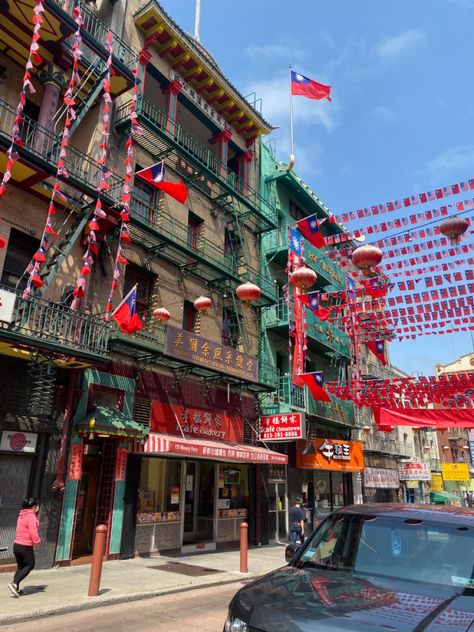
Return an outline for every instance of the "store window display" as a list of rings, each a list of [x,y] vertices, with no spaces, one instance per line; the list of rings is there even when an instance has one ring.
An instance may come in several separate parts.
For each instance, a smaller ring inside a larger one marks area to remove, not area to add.
[[[181,518],[180,512],[181,462],[172,460],[144,458],[141,465],[141,473],[138,494],[138,507],[137,524],[163,522],[179,522]]]
[[[218,514],[219,518],[244,518],[248,517],[248,502],[249,498],[248,485],[248,466],[226,465],[221,464],[219,467],[218,490]]]

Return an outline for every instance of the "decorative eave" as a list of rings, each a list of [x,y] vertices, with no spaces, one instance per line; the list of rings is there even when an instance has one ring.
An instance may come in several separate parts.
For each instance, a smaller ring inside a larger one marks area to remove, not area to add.
[[[222,73],[216,63],[201,45],[183,31],[166,13],[156,0],[150,0],[147,4],[134,14],[135,24],[145,36],[145,48],[153,47],[158,53],[160,57],[165,58],[173,70],[179,74],[183,81],[187,83],[210,105],[240,134],[244,137],[249,146],[260,136],[270,133],[274,128],[251,106]]]

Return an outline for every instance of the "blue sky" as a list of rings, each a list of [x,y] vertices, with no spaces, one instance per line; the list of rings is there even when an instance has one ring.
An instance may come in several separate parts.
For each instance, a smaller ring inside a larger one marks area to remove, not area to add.
[[[279,158],[286,161],[289,149],[288,92],[288,62],[298,72],[333,86],[332,103],[295,97],[295,168],[335,214],[391,200],[474,177],[474,87],[472,83],[474,0],[365,0],[359,3],[353,0],[307,1],[289,4],[280,0],[240,0],[234,3],[217,0],[201,0],[201,40],[235,86],[245,95],[255,92],[262,101],[262,113],[269,122],[278,127],[270,137]],[[436,362],[446,363],[458,356],[473,350],[470,334],[420,337],[416,341],[391,343],[391,360],[409,374],[417,370],[430,375]],[[188,32],[193,34],[195,0],[161,0],[162,7]]]

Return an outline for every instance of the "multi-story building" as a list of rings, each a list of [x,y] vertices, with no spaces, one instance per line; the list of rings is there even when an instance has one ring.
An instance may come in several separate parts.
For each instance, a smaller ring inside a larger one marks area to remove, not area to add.
[[[331,453],[333,441],[343,441],[352,451],[351,432],[354,426],[354,410],[351,402],[343,401],[331,396],[331,402],[315,401],[305,386],[298,386],[293,383],[293,369],[289,352],[292,340],[290,333],[294,331],[295,308],[293,296],[288,296],[288,229],[301,219],[316,214],[320,220],[329,218],[329,211],[315,194],[294,171],[287,171],[284,165],[278,163],[269,147],[261,143],[261,193],[278,212],[278,227],[262,235],[262,271],[266,270],[278,291],[278,302],[262,310],[262,350],[279,373],[279,387],[276,392],[260,395],[262,415],[299,415],[306,421],[304,439],[268,444],[288,454],[288,468],[274,468],[268,487],[270,525],[269,538],[284,539],[288,527],[287,510],[297,496],[302,496],[308,511],[308,520],[311,524],[336,507],[352,502],[352,476],[350,467],[344,470],[337,459],[323,457],[324,448],[320,449],[325,441],[329,447],[327,454]],[[322,321],[308,309],[304,317],[306,324],[306,349],[305,372],[321,371],[326,381],[347,379],[351,355],[348,336],[329,321]],[[304,264],[317,272],[317,281],[310,291],[336,292],[345,290],[344,272],[324,252],[304,240]],[[321,230],[325,235],[339,233],[343,230],[336,223],[321,223]],[[323,458],[323,463],[316,463],[315,455]]]
[[[262,511],[270,468],[284,466],[288,456],[255,445],[259,397],[278,388],[276,364],[267,365],[260,343],[260,311],[278,304],[277,286],[259,265],[261,235],[278,227],[277,209],[259,193],[259,138],[272,127],[236,90],[204,47],[181,30],[156,2],[101,3],[80,5],[83,20],[80,83],[75,89],[76,117],[70,126],[60,197],[56,197],[55,237],[40,272],[43,285],[22,299],[27,276],[24,272],[40,243],[55,180],[65,114],[60,101],[70,69],[76,9],[73,3],[45,0],[47,28],[40,32],[38,65],[30,73],[36,92],[26,100],[14,169],[0,208],[1,234],[9,241],[0,254],[3,287],[2,302],[13,300],[13,315],[2,315],[0,348],[6,396],[2,398],[0,469],[0,542],[11,543],[17,510],[23,497],[35,492],[43,504],[41,531],[48,545],[42,548],[41,565],[65,564],[90,554],[97,523],[106,524],[108,558],[168,550],[202,550],[237,541],[240,521],[248,520],[251,541],[264,542]],[[8,149],[31,32],[31,15],[10,2],[0,30],[1,63],[9,80],[0,82],[0,142]],[[130,102],[137,73],[140,85],[135,118],[143,132],[134,136],[134,172],[163,160],[168,181],[183,181],[189,196],[183,205],[135,176],[131,187],[130,240],[122,241],[122,256],[129,264],[114,275],[118,238],[127,142],[131,133]],[[99,192],[105,217],[98,219],[97,253],[76,310],[71,309],[71,296],[80,273],[103,169],[97,164],[106,107],[101,100],[107,68],[107,32],[112,31],[111,123],[106,167],[108,186]],[[117,286],[114,304],[137,285],[137,307],[145,328],[129,335],[103,319],[113,281]],[[260,294],[252,304],[238,300],[236,289],[247,283],[259,286]],[[168,324],[155,320],[152,314],[159,307],[170,311]],[[10,548],[1,559],[11,560]]]

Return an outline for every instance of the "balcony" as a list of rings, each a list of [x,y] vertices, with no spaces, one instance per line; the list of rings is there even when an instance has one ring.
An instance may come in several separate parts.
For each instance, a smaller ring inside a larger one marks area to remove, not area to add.
[[[334,352],[348,358],[350,357],[349,337],[331,323],[322,321],[307,309],[306,313],[307,327],[307,337],[308,347],[320,352],[321,346],[325,352]],[[268,329],[273,329],[278,333],[282,335],[287,334],[289,325],[288,320],[288,307],[284,299],[280,299],[277,305],[272,306],[263,312],[262,319],[262,326]]]
[[[304,251],[306,264],[316,272],[319,278],[321,278],[325,281],[325,285],[333,285],[341,290],[345,288],[345,276],[341,269],[333,263],[330,258],[321,255],[321,251],[305,241]],[[283,227],[266,233],[262,238],[262,253],[267,256],[273,258],[284,267],[287,265],[288,249],[288,234],[287,227]]]
[[[143,133],[135,137],[135,141],[152,155],[156,161],[162,157],[170,167],[175,170],[186,180],[192,180],[194,186],[210,197],[215,203],[228,211],[234,210],[239,214],[242,221],[247,221],[256,231],[262,231],[277,227],[277,211],[270,205],[254,190],[248,186],[244,186],[236,174],[228,169],[227,165],[218,160],[215,154],[178,123],[172,120],[151,100],[144,97],[140,99],[137,109],[138,120],[143,129]],[[129,112],[130,103],[125,103],[117,110],[116,121],[117,130],[126,131],[130,126]]]
[[[59,149],[60,138],[25,115],[20,128],[20,136],[25,146],[17,149],[23,161],[40,170],[50,174],[56,174]],[[69,145],[64,163],[70,177],[65,181],[93,198],[97,197],[97,190],[100,174],[95,161],[87,155]],[[15,108],[0,99],[0,146],[6,149],[11,145],[11,131],[15,115]],[[119,202],[121,180],[116,174],[112,174],[108,180],[112,190],[101,197],[110,204]]]
[[[178,266],[184,272],[189,271],[203,279],[211,285],[218,286],[228,281],[233,289],[243,282],[250,281],[258,285],[262,292],[260,299],[254,303],[258,306],[272,304],[277,301],[277,288],[270,278],[251,268],[239,259],[223,253],[223,246],[215,244],[206,238],[200,236],[195,245],[189,243],[188,226],[180,222],[164,212],[157,213],[156,208],[148,205],[136,197],[132,200],[131,209],[132,226],[131,231],[133,241],[142,245],[150,257],[157,256],[165,259]]]
[[[277,391],[273,394],[268,395],[262,402],[262,410],[263,414],[277,414],[289,412],[296,410],[305,411],[305,388],[296,386],[292,382],[291,376],[284,376],[279,378],[279,382],[277,385]]]
[[[69,355],[95,362],[107,359],[110,328],[102,318],[73,311],[69,307],[59,304],[36,298],[23,299],[18,292],[8,289],[6,291],[17,295],[11,323],[0,321],[0,335],[3,339],[22,346],[35,346],[53,351],[62,356]]]
[[[393,456],[404,457],[410,457],[414,453],[412,444],[408,444],[391,439],[382,437],[378,434],[371,435],[366,435],[361,437],[364,451],[384,454]]]
[[[361,362],[361,373],[363,379],[390,379],[394,377],[393,373],[388,367],[384,367],[380,362],[372,362],[367,360]]]
[[[354,408],[353,404],[349,401],[342,400],[331,395],[331,402],[324,402],[315,400],[308,394],[308,401],[307,410],[308,414],[314,415],[325,420],[334,421],[348,425],[353,425],[355,420]]]

